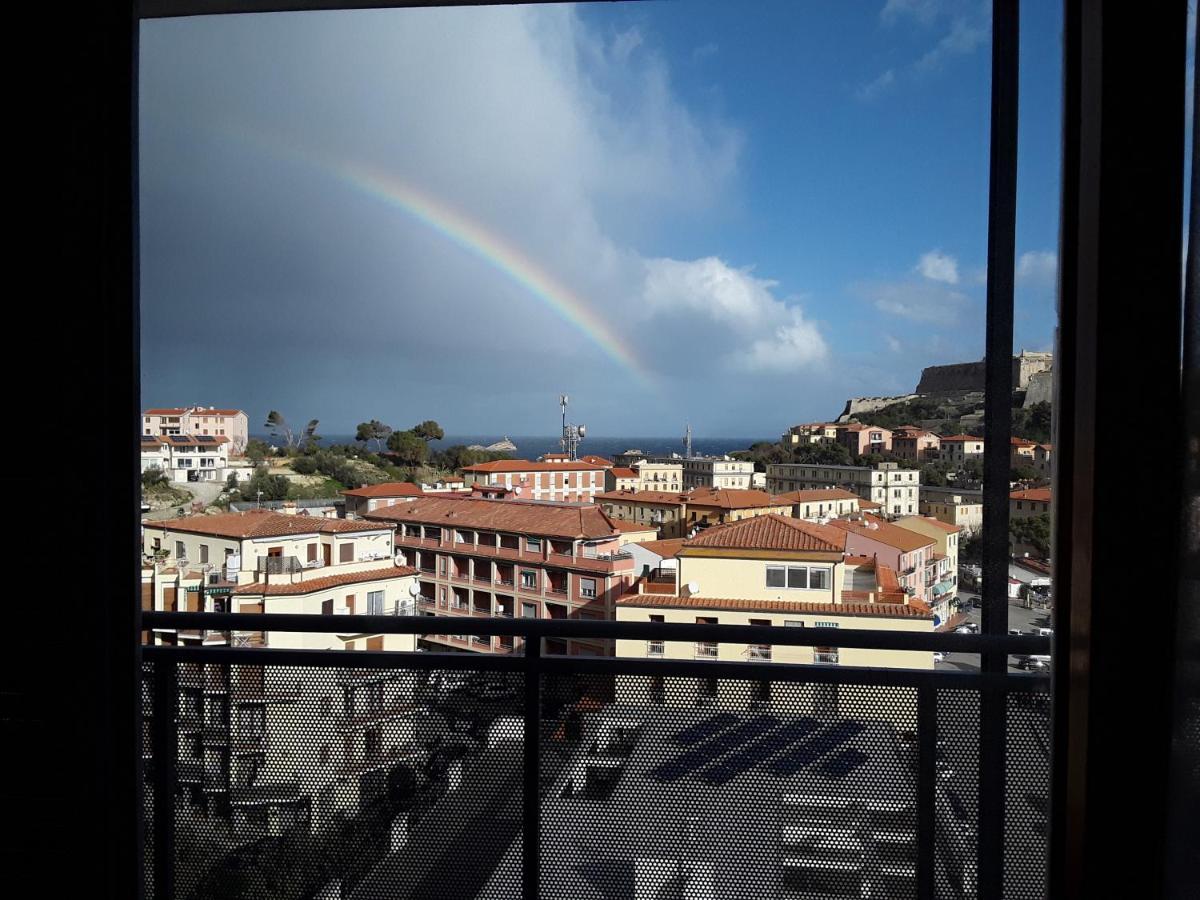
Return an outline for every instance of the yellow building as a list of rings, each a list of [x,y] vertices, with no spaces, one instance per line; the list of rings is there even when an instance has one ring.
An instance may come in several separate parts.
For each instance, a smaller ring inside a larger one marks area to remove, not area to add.
[[[957,593],[959,527],[939,520],[933,517],[910,516],[893,521],[894,525],[933,539],[936,547],[934,555],[946,559],[944,571],[940,571],[936,581],[927,586],[927,592],[935,604],[945,601],[953,600]]]
[[[661,572],[640,579],[634,591],[617,600],[617,621],[759,625],[781,627],[849,628],[932,632],[933,614],[923,602],[908,599],[898,589],[894,571],[862,557],[846,560],[844,531],[780,515],[767,515],[708,529],[683,543],[676,555],[677,567],[673,583],[665,582]],[[931,652],[825,647],[811,647],[618,640],[617,655],[673,659],[766,660],[791,663],[933,668]],[[699,702],[739,703],[765,699],[762,695],[744,696],[745,686],[734,682],[723,687],[714,679],[629,676],[623,687],[632,696],[662,696],[664,702],[689,706]]]
[[[935,499],[920,499],[920,511],[922,515],[934,518],[944,523],[957,527],[963,537],[978,533],[982,529],[983,507],[981,502],[973,502],[960,495],[939,496]]]
[[[683,463],[672,463],[660,461],[643,460],[631,466],[637,477],[636,489],[643,491],[667,491],[671,492],[683,490]]]
[[[772,496],[764,491],[749,489],[715,489],[697,488],[682,496],[686,505],[685,514],[686,523],[689,530],[720,525],[758,516],[771,515],[791,516],[792,503]]]
[[[609,491],[595,496],[595,502],[612,519],[656,528],[660,538],[674,538],[683,536],[685,528],[685,504],[680,493],[648,491]]]
[[[791,504],[791,516],[811,520],[834,517],[839,517],[859,512],[863,508],[861,498],[853,492],[838,488],[826,489],[798,490],[776,496],[775,500]]]

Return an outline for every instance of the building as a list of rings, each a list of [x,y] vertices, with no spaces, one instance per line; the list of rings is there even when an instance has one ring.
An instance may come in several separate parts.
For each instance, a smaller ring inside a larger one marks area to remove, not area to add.
[[[791,503],[773,496],[763,491],[748,489],[694,489],[683,494],[685,523],[690,533],[701,529],[754,517],[772,514],[791,516]]]
[[[454,475],[444,475],[438,477],[434,482],[421,484],[422,490],[426,493],[470,493],[471,489],[462,476]]]
[[[339,492],[345,499],[345,518],[355,519],[378,508],[404,502],[410,502],[426,494],[421,485],[405,482],[386,482],[343,491]]]
[[[636,463],[631,467],[637,476],[636,489],[644,491],[683,491],[683,467],[682,463],[658,462],[645,460]]]
[[[177,435],[209,435],[227,438],[233,455],[242,455],[249,439],[247,414],[240,410],[197,406],[193,407],[146,409],[142,415],[142,435],[162,436]]]
[[[933,618],[928,606],[896,589],[894,575],[881,562],[846,558],[846,533],[832,527],[776,515],[769,515],[710,529],[682,543],[675,555],[676,569],[653,571],[617,602],[617,621],[649,621],[709,624],[742,624],[921,631],[933,630]],[[713,642],[646,642],[618,640],[618,655],[678,659],[772,660],[777,662],[932,668],[932,654],[924,652],[760,644],[744,646]],[[769,701],[773,685],[688,678],[663,679],[656,676],[629,676],[623,690],[661,698],[658,702],[684,706],[708,703],[737,706]]]
[[[658,541],[658,531],[655,527],[630,521],[626,521],[618,519],[612,519],[613,526],[620,532],[619,545],[622,549],[628,549],[628,545]]]
[[[1013,491],[1010,494],[1009,513],[1010,519],[1027,518],[1038,515],[1049,514],[1051,510],[1051,489],[1047,487]]]
[[[884,515],[907,515],[918,513],[920,482],[920,471],[915,469],[902,468],[896,462],[886,462],[868,466],[842,466],[802,463],[767,464],[767,490],[776,495],[816,489],[840,488],[854,493],[864,500],[878,503]]]
[[[549,461],[505,460],[476,464],[462,469],[467,486],[478,484],[503,487],[512,490],[522,499],[568,502],[591,502],[596,494],[604,491],[605,467],[579,461],[555,459]]]
[[[406,561],[418,569],[418,608],[421,615],[611,619],[616,598],[625,592],[633,578],[633,558],[621,548],[622,533],[600,507],[539,504],[516,500],[504,501],[425,497],[413,502],[386,507],[367,514],[367,520],[396,528],[395,545]],[[507,637],[423,635],[422,647],[481,652],[512,652],[515,643]],[[597,655],[606,651],[599,642],[548,640],[548,652]]]
[[[836,442],[839,425],[828,423],[806,423],[792,426],[781,438],[781,442],[786,448],[802,444],[808,444],[824,442]]]
[[[1052,473],[1052,460],[1053,444],[1039,444],[1035,446],[1033,457],[1033,466],[1046,477],[1050,477]]]
[[[920,515],[934,518],[948,525],[957,527],[963,537],[971,536],[981,532],[983,519],[983,507],[981,499],[976,495],[927,491],[922,487],[920,506]]]
[[[179,701],[177,778],[190,803],[230,820],[235,836],[246,839],[280,834],[302,822],[319,831],[331,825],[339,812],[351,813],[377,795],[387,770],[404,758],[418,756],[411,701],[415,685],[411,673],[278,667],[184,662],[178,668]],[[412,614],[416,570],[393,561],[392,529],[378,524],[255,511],[145,523],[141,591],[142,610],[262,614],[261,630],[229,632],[201,629],[159,629],[142,635],[145,642],[194,646],[232,645],[281,648],[416,650],[415,635],[297,633],[270,630],[269,614]],[[316,734],[306,722],[329,722]]]
[[[919,462],[938,458],[940,450],[941,439],[933,432],[921,429],[905,427],[892,432],[891,452],[893,456],[910,462]]]
[[[837,433],[837,442],[846,447],[852,455],[857,456],[869,454],[880,454],[890,452],[892,445],[892,432],[885,428],[863,425],[859,423],[851,423],[838,426]]]
[[[631,468],[623,467],[611,467],[604,470],[604,488],[605,492],[629,490],[636,490],[640,489],[638,472]]]
[[[860,511],[861,498],[853,492],[838,488],[793,491],[776,496],[775,500],[791,504],[791,517],[813,520],[851,515]]]
[[[632,467],[633,461],[677,465],[681,467],[683,489],[698,488],[727,488],[742,489],[751,488],[754,464],[748,461],[735,460],[728,456],[716,457],[681,457],[674,456],[646,457],[642,460],[634,460],[629,463]]]
[[[903,528],[874,516],[864,514],[856,519],[832,519],[828,526],[846,532],[845,547],[847,553],[872,558],[877,565],[884,565],[896,572],[900,588],[911,597],[932,603],[932,585],[942,582],[950,570],[946,556],[937,552],[937,543],[934,538]]]
[[[940,459],[954,464],[961,465],[972,460],[976,460],[982,463],[984,452],[984,438],[963,434],[944,437],[940,438]]]
[[[1036,468],[1036,450],[1039,445],[1035,442],[1026,440],[1013,436],[1010,440],[1010,464],[1012,468],[1023,467]]]
[[[614,462],[606,458],[596,455],[590,455],[581,456],[579,461],[604,468],[610,468],[614,466]]]
[[[613,491],[595,495],[595,502],[610,518],[657,529],[660,538],[678,538],[684,536],[686,529],[686,507],[682,493],[647,491]]]
[[[142,473],[155,469],[162,471],[171,482],[223,482],[227,477],[230,444],[228,438],[208,435],[195,436],[180,434],[161,436],[143,434],[140,438],[140,464]]]
[[[931,604],[937,604],[943,600],[953,602],[957,595],[959,544],[961,530],[958,526],[944,522],[934,517],[920,516],[910,516],[895,520],[894,525],[933,539],[935,543],[934,555],[946,558],[946,564],[935,572],[930,573],[929,577],[935,579],[927,584]]]

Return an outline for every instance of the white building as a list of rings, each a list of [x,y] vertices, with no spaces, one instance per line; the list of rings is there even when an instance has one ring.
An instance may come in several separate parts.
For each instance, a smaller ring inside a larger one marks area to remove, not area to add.
[[[225,480],[228,467],[229,438],[215,436],[174,434],[166,436],[142,435],[140,441],[141,471],[144,473],[152,469],[162,470],[172,482],[219,482]]]
[[[196,406],[176,408],[155,408],[144,410],[142,417],[142,436],[207,435],[226,438],[234,455],[243,454],[248,440],[248,419],[245,412],[235,409]]]
[[[847,466],[801,463],[768,464],[767,469],[767,491],[776,495],[799,491],[840,488],[853,492],[864,500],[880,504],[881,511],[888,516],[913,515],[919,513],[920,493],[920,472],[916,469],[901,468],[897,463],[887,462],[869,466]]]
[[[705,487],[719,489],[753,489],[754,463],[747,461],[735,460],[728,456],[716,457],[690,457],[664,456],[666,457],[647,457],[639,466],[660,464],[681,466],[683,490],[699,487]]]

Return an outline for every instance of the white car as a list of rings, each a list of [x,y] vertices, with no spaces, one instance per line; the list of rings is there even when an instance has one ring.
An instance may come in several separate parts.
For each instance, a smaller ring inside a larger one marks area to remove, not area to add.
[[[946,655],[944,652],[938,651],[933,652],[933,658],[935,663],[942,663],[945,661]]]

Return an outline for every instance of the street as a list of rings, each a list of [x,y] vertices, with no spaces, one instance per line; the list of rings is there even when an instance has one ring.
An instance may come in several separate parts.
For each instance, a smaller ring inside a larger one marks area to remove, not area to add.
[[[1024,607],[1021,600],[1010,600],[1008,612],[1008,629],[1018,629],[1025,635],[1039,628],[1052,627],[1050,610],[1030,609]],[[957,653],[945,653],[945,661],[934,664],[936,669],[948,671],[979,671],[979,654]],[[973,605],[980,595],[966,591],[960,591],[958,595],[970,604],[966,621],[981,626],[981,616],[982,610]],[[1026,671],[1014,665],[1010,658],[1009,671],[1020,672]]]

